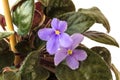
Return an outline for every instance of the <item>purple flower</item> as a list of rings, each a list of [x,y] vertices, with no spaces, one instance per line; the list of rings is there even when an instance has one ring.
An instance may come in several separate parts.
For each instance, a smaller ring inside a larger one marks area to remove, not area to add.
[[[48,52],[50,53],[48,54],[54,55],[52,54],[56,54],[55,53],[59,48],[61,46],[65,47],[69,47],[72,43],[72,41],[71,37],[67,34],[63,32],[66,31],[67,27],[67,22],[65,21],[61,21],[56,18],[53,18],[52,22],[51,23],[52,28],[47,28],[41,29],[38,31],[38,35],[40,39],[47,41],[46,47]]]
[[[69,47],[66,48],[62,47],[57,51],[54,58],[54,62],[56,66],[64,60],[66,59],[66,62],[69,67],[74,70],[78,68],[79,66],[79,61],[82,61],[86,59],[87,57],[87,55],[85,51],[84,50],[76,49],[75,49],[83,39],[84,38],[83,35],[76,33],[77,34],[73,34],[71,37],[73,40],[73,44]]]

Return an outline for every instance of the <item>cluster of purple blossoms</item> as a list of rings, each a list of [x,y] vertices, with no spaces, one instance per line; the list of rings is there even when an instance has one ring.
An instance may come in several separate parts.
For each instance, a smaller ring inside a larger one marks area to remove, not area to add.
[[[45,28],[41,29],[38,31],[38,35],[41,40],[43,40],[47,41],[46,48],[49,54],[51,55],[55,55],[54,60],[54,62],[56,66],[64,60],[66,60],[67,65],[72,69],[74,70],[78,68],[79,66],[79,61],[82,61],[86,59],[87,57],[87,55],[85,51],[84,50],[76,49],[75,49],[80,43],[83,40],[84,36],[82,34],[76,33],[71,36],[70,37],[67,33],[63,33],[67,30],[67,22],[65,21],[60,21],[59,19],[55,18],[54,17],[51,23],[52,28]]]

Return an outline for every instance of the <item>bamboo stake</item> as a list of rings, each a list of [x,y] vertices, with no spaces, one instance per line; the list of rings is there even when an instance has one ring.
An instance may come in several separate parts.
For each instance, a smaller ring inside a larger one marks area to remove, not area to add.
[[[12,22],[11,14],[9,6],[8,0],[2,0],[3,7],[4,11],[5,18],[8,31],[14,31],[14,28]],[[12,35],[9,37],[11,50],[15,53],[18,53],[16,49],[15,50],[16,40],[14,33],[13,35]],[[17,65],[20,63],[20,56],[15,56],[14,64]]]

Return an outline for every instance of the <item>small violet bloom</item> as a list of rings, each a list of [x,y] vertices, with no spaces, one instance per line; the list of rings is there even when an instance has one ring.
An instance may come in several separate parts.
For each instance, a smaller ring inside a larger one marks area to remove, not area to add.
[[[61,62],[64,60],[66,60],[67,65],[73,70],[77,69],[79,66],[79,61],[82,61],[86,59],[87,58],[87,54],[84,50],[76,49],[75,49],[83,39],[84,38],[83,35],[76,33],[71,36],[71,37],[73,40],[73,44],[69,47],[66,48],[62,47],[57,51],[54,58],[54,62],[56,66]]]
[[[72,40],[70,36],[66,33],[63,33],[66,31],[67,27],[67,22],[65,21],[60,21],[59,19],[55,18],[54,17],[51,23],[52,28],[45,28],[41,29],[38,31],[38,35],[41,40],[43,40],[47,41],[46,48],[50,55],[51,53],[51,55],[55,54],[55,53],[59,48],[60,46],[64,47],[68,47],[72,44]]]

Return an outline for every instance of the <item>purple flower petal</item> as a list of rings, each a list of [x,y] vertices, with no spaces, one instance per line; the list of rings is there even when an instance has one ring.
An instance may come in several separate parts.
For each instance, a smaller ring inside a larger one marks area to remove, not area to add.
[[[76,60],[83,61],[87,58],[87,54],[84,50],[80,50],[76,49],[73,51],[73,55],[72,55]]]
[[[60,21],[59,19],[55,18],[53,18],[51,24],[51,25],[54,30],[58,30],[59,25],[58,25]]]
[[[43,40],[48,41],[53,33],[54,33],[53,29],[49,28],[43,28],[45,29],[41,29],[38,31],[38,35],[41,40]]]
[[[54,62],[56,66],[61,62],[67,57],[67,49],[60,49],[62,50],[58,50],[55,55],[54,60]]]
[[[61,33],[62,31],[62,33],[67,30],[67,22],[65,21],[60,21],[59,24],[59,28],[58,28]]]
[[[73,41],[72,48],[73,49],[75,49],[84,38],[84,36],[82,34],[76,33],[71,36],[71,37]]]
[[[52,54],[56,54],[55,53],[58,49],[60,45],[59,44],[59,40],[58,36],[55,36],[55,34],[52,38],[51,37],[49,41],[48,39],[47,46],[48,47],[46,47],[48,52],[50,53],[48,54],[54,55]]]
[[[73,70],[77,69],[79,67],[79,63],[74,57],[70,56],[66,58],[66,62],[69,67]]]
[[[68,34],[64,33],[62,33],[59,37],[60,45],[63,47],[67,47],[71,46],[72,42],[73,43],[71,38]]]

